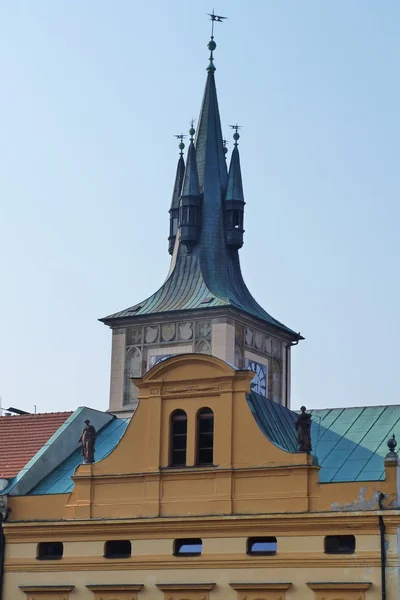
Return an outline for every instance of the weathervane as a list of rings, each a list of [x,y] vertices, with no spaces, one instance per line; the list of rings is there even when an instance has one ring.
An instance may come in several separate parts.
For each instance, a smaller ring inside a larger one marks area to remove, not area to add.
[[[213,39],[214,28],[214,24],[215,22],[219,22],[222,23],[227,17],[215,15],[214,10],[213,8],[213,12],[210,14],[209,12],[208,14],[212,23],[211,35],[211,39]]]
[[[227,17],[220,16],[215,14],[213,9],[213,12],[208,14],[210,17],[212,23],[211,34],[211,39],[208,44],[208,48],[210,51],[210,56],[209,58],[210,62],[207,71],[214,73],[215,69],[213,62],[213,52],[216,48],[216,44],[214,40],[214,23],[217,22],[222,23]]]
[[[233,137],[235,141],[235,146],[239,145],[238,144],[238,141],[240,137],[238,131],[241,127],[241,126],[237,124],[235,125],[230,125],[231,128],[235,130]]]
[[[183,139],[187,137],[187,136],[181,133],[182,134],[180,134],[173,136],[180,140],[179,148],[180,150],[180,156],[183,156],[183,151],[185,147],[185,145],[183,141]]]

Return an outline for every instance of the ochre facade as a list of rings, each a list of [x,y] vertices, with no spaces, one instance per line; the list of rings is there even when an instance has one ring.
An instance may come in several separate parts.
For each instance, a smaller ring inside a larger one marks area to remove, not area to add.
[[[221,360],[210,356],[191,354],[173,357],[155,366],[139,382],[139,406],[119,444],[105,459],[91,465],[80,465],[75,472],[73,490],[70,494],[16,497],[9,497],[10,517],[5,525],[6,545],[4,600],[32,599],[127,600],[279,600],[300,598],[306,600],[377,600],[381,598],[381,552],[378,514],[383,514],[387,549],[387,600],[398,599],[398,560],[397,533],[400,516],[397,506],[397,460],[386,461],[386,480],[370,482],[319,483],[319,469],[309,454],[283,451],[263,434],[252,413],[246,398],[252,376],[252,372],[236,370]],[[212,466],[196,466],[197,417],[202,408],[212,409],[214,416],[214,451]],[[187,442],[186,467],[171,467],[171,416],[178,409],[187,413]],[[324,550],[325,536],[355,535],[356,551],[351,554],[327,554]],[[275,536],[277,547],[275,555],[248,555],[247,539]],[[202,539],[201,555],[174,556],[174,539]],[[38,560],[37,547],[39,542],[62,542],[64,551],[60,560]],[[130,540],[131,557],[105,558],[105,543],[111,540]],[[384,497],[381,511],[372,499],[382,493]]]

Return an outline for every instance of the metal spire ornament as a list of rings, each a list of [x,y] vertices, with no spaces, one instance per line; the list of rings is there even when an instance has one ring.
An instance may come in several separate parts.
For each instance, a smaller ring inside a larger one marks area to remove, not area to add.
[[[211,31],[211,39],[207,46],[210,51],[210,55],[209,60],[210,60],[209,65],[206,70],[210,72],[215,72],[215,67],[213,63],[213,53],[217,46],[214,40],[214,22],[222,23],[227,17],[215,15],[214,8],[212,13],[208,13],[212,24]]]
[[[175,135],[174,137],[180,140],[179,148],[180,152],[180,156],[183,156],[183,151],[185,147],[185,145],[183,141],[183,139],[187,137],[187,136],[181,133],[182,134]]]

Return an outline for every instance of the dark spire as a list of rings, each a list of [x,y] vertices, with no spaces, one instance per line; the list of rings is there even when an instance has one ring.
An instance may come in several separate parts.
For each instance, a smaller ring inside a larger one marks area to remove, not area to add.
[[[235,200],[244,202],[240,160],[238,148],[238,141],[240,136],[237,130],[240,126],[236,125],[234,126],[230,126],[236,130],[233,136],[234,140],[234,148],[232,152],[229,171],[226,195],[226,201],[231,201]]]
[[[207,69],[207,77],[195,140],[193,123],[190,132],[191,136],[180,199],[178,229],[169,272],[164,283],[158,291],[144,301],[101,320],[113,325],[123,319],[166,312],[227,307],[249,314],[267,323],[283,336],[286,341],[303,339],[302,337],[269,315],[253,298],[242,277],[238,250],[243,242],[243,211],[244,205],[239,155],[237,144],[239,137],[236,126],[235,141],[230,167],[229,190],[227,190],[228,173],[225,157],[226,148],[223,141],[215,81],[214,53],[216,45],[212,34],[209,45],[210,63]],[[211,15],[212,22],[222,22],[223,16]]]
[[[189,131],[190,136],[190,143],[188,151],[186,166],[181,194],[182,197],[193,196],[200,196],[200,191],[199,180],[196,156],[196,150],[194,145],[194,141],[193,137],[195,132],[193,125],[193,121],[192,119],[191,127]]]
[[[224,206],[225,210],[225,224],[226,240],[229,247],[238,249],[242,247],[244,230],[243,228],[244,218],[244,204],[245,206],[243,191],[238,143],[240,136],[238,132],[239,126],[235,125],[230,127],[236,130],[233,136],[234,140],[234,148],[232,152]]]
[[[183,155],[183,151],[185,147],[183,140],[186,136],[180,134],[175,136],[180,142],[179,146],[180,154],[177,166],[176,174],[172,197],[171,204],[169,212],[170,216],[170,233],[168,238],[169,244],[168,252],[172,254],[174,248],[178,225],[179,204],[183,180],[185,169],[185,165]]]
[[[210,63],[207,69],[208,73],[198,124],[195,143],[196,147],[199,178],[201,190],[204,186],[207,172],[208,178],[213,177],[215,183],[217,183],[220,189],[225,190],[227,175],[227,171],[221,126],[214,75],[215,69],[213,61],[213,52],[216,48],[216,44],[212,37],[208,45],[210,52]]]
[[[180,227],[180,240],[185,246],[189,252],[199,239],[201,230],[201,221],[200,217],[201,211],[201,196],[197,166],[196,153],[193,136],[195,132],[192,119],[190,131],[190,140],[181,194],[180,203],[179,225]]]

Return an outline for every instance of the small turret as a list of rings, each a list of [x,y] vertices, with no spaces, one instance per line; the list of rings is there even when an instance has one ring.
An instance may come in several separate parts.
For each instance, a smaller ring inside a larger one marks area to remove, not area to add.
[[[196,155],[196,151],[193,138],[195,131],[192,123],[190,131],[190,141],[180,201],[179,217],[180,235],[180,240],[186,247],[189,252],[192,246],[200,239],[201,221],[201,196],[198,173]]]
[[[185,169],[185,165],[183,157],[183,151],[185,147],[183,140],[185,136],[181,134],[174,136],[180,140],[179,148],[180,150],[180,156],[178,162],[175,181],[172,198],[171,205],[169,212],[170,216],[170,228],[168,240],[169,244],[168,251],[172,255],[175,243],[177,233],[179,217],[179,204]]]
[[[244,205],[245,205],[243,191],[240,162],[238,147],[238,141],[240,137],[238,130],[241,126],[233,125],[232,127],[235,131],[233,137],[235,141],[230,164],[225,200],[225,225],[226,239],[228,246],[238,249],[242,247],[243,243]]]

